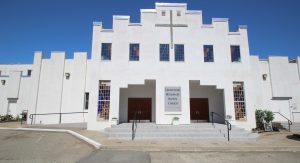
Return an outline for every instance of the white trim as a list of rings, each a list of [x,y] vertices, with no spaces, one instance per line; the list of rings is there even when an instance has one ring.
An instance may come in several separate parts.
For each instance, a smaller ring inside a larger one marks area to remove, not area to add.
[[[188,10],[187,9],[186,14],[202,14],[202,10]]]
[[[93,24],[93,26],[102,26],[102,22],[98,22],[94,21]]]
[[[226,22],[230,19],[226,18],[212,18],[212,21],[215,22]]]
[[[130,18],[130,16],[126,15],[113,15],[113,19],[116,20],[129,20]]]
[[[143,13],[156,13],[156,10],[154,9],[140,9],[140,12]]]
[[[187,3],[155,3],[155,6],[158,7],[186,7],[187,5]]]

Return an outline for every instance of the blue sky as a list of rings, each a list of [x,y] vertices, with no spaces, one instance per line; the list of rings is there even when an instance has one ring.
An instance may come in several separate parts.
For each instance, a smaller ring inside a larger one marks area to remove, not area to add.
[[[68,59],[72,57],[74,51],[87,51],[90,57],[92,34],[92,21],[102,21],[105,28],[111,28],[112,24],[112,15],[131,15],[131,22],[139,22],[140,17],[139,13],[139,9],[144,8],[154,8],[155,0],[51,0],[0,0],[0,64],[23,63],[33,63],[33,51],[43,51],[46,57],[50,56],[50,51],[66,51]],[[296,0],[180,0],[166,0],[165,2],[180,2],[187,3],[190,10],[202,10],[204,23],[208,24],[211,23],[211,18],[229,18],[230,28],[234,32],[238,25],[247,25],[249,40],[251,54],[260,55],[261,58],[265,58],[269,55],[282,55],[289,56],[291,59],[300,56],[300,1]]]

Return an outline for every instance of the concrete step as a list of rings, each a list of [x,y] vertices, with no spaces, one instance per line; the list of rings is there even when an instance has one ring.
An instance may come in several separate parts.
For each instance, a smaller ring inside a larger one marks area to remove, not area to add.
[[[293,122],[291,126],[290,124],[290,128],[291,132],[300,132],[300,122]],[[289,128],[288,122],[276,122],[274,123],[279,123],[283,129],[288,130]]]
[[[157,125],[153,123],[138,123],[136,128],[135,139],[147,139],[166,138],[197,139],[216,139],[227,140],[227,126],[223,124],[217,124],[212,125],[211,123],[195,123],[188,125]],[[105,130],[108,134],[110,138],[115,139],[132,139],[132,123],[124,123],[119,125],[115,125],[110,128],[106,128]],[[246,131],[243,129],[232,126],[232,130],[230,132],[230,139],[235,140],[255,140],[259,135],[252,135],[252,132]]]
[[[135,135],[135,139],[141,139],[145,138],[149,139],[156,138],[181,138],[206,139],[210,139],[210,138],[214,139],[218,138],[219,139],[224,139],[224,136],[219,133],[206,133],[190,132],[184,133],[180,132],[176,133],[163,132],[159,133],[153,133],[137,132]],[[124,139],[130,139],[132,138],[132,134],[130,133],[112,133],[108,136],[110,136],[110,138]]]

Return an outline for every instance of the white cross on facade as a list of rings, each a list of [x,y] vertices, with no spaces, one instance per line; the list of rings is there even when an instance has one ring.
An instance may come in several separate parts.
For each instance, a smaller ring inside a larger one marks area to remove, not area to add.
[[[187,25],[185,24],[173,24],[173,13],[171,9],[170,11],[170,24],[157,24],[154,26],[159,27],[170,27],[170,39],[171,49],[173,49],[173,27],[187,27]]]

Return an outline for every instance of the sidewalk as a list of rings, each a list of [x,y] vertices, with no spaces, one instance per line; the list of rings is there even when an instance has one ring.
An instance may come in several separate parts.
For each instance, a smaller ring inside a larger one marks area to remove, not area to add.
[[[158,139],[150,140],[133,140],[135,141],[127,140],[122,140],[110,139],[103,133],[95,131],[77,130],[77,132],[96,141],[101,143],[102,145],[101,149],[110,150],[125,150],[148,151],[205,151],[300,151],[300,139],[288,139],[294,133],[284,132],[268,132],[260,134],[260,136],[257,141],[233,141],[207,140],[199,140],[195,139],[191,140],[175,139],[166,139],[156,140]]]
[[[254,151],[300,151],[300,139],[292,138],[293,133],[285,132],[271,132],[261,133],[257,141],[233,141],[207,140],[199,140],[195,139],[191,140],[177,139],[163,139],[159,140],[155,139],[151,140],[133,140],[135,141],[127,140],[109,139],[106,134],[98,131],[90,131],[83,129],[78,129],[74,128],[70,129],[76,132],[93,140],[102,144],[101,149],[106,150],[122,150],[145,151],[195,151],[193,152],[202,151]],[[27,127],[31,127],[27,125],[20,126],[20,122],[10,122],[8,123],[0,123],[0,127],[14,128]],[[50,128],[46,125],[40,127]]]

